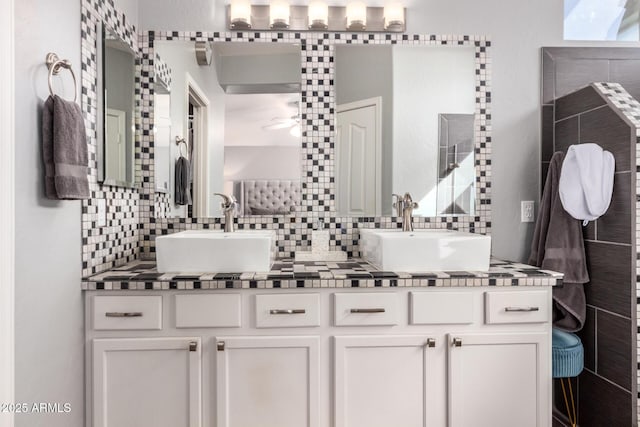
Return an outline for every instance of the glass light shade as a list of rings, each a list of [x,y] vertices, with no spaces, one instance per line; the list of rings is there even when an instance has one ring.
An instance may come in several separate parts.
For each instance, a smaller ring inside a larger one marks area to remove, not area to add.
[[[308,7],[308,15],[310,26],[309,24],[310,29],[328,29],[328,6],[326,3],[315,1],[317,2],[311,2]]]
[[[289,5],[287,2],[279,1],[273,1],[270,6],[270,20],[272,28],[289,28]]]
[[[347,29],[352,30],[364,30],[366,26],[366,7],[365,3],[361,2],[348,3],[346,8],[347,24]]]
[[[401,3],[392,3],[384,6],[384,11],[385,29],[398,31],[402,31],[404,26],[404,9]]]
[[[232,28],[236,28],[240,27],[251,28],[251,5],[248,0],[232,0],[230,7],[230,21]]]

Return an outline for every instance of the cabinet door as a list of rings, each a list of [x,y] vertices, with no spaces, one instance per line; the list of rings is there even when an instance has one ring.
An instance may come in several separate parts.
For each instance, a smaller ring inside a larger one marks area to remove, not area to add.
[[[503,427],[535,427],[548,426],[550,421],[550,389],[551,375],[550,370],[549,335],[544,333],[532,333],[506,334],[495,333],[491,334],[449,334],[449,402],[449,427],[475,427],[480,426]]]
[[[201,344],[199,338],[140,338],[138,339],[94,339],[93,344],[93,427],[174,427],[178,426],[201,427]]]
[[[444,359],[444,346],[425,336],[391,336],[347,336],[335,337],[335,365],[334,380],[335,388],[334,399],[335,427],[379,427],[400,426],[405,427],[444,426],[446,422]]]
[[[314,427],[318,426],[319,372],[319,337],[217,337],[216,372],[217,427],[250,427],[254,426],[269,427]]]

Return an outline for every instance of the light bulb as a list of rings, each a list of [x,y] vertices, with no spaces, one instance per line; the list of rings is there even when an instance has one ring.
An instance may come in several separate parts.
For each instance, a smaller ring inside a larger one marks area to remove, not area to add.
[[[347,29],[354,31],[360,31],[365,30],[366,26],[366,5],[362,2],[354,2],[347,4],[346,8],[347,24],[348,24]]]
[[[390,3],[384,7],[384,11],[385,29],[391,31],[404,31],[404,9],[401,3]]]
[[[308,8],[309,28],[316,30],[324,30],[328,28],[328,6],[326,3],[315,1],[310,3]]]
[[[282,1],[274,1],[270,6],[270,17],[271,27],[275,29],[285,29],[289,27],[289,3]]]
[[[251,6],[248,0],[232,0],[230,7],[230,18],[231,28],[234,29],[251,28]]]

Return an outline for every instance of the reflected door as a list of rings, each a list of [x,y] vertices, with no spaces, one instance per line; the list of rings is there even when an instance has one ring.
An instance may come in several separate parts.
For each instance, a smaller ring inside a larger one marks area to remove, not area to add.
[[[337,169],[336,173],[337,193],[337,210],[339,214],[349,216],[371,216],[380,214],[381,204],[380,186],[381,182],[380,104],[374,99],[372,103],[365,101],[346,105],[338,106],[336,143]]]
[[[126,124],[126,112],[113,109],[108,109],[105,117],[106,139],[106,151],[105,162],[106,176],[111,179],[118,181],[126,181],[125,167],[126,163],[125,152]]]

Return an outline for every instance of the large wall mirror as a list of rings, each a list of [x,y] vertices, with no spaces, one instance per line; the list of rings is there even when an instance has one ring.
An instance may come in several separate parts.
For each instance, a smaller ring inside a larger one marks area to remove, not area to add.
[[[300,46],[293,43],[260,43],[168,41],[155,41],[155,60],[163,65],[160,74],[170,75],[170,79],[156,78],[154,97],[155,186],[157,192],[166,192],[169,207],[165,214],[170,217],[220,217],[220,200],[214,193],[233,194],[238,201],[238,215],[286,215],[294,213],[301,200],[301,180],[300,76],[301,64]]]
[[[470,46],[378,45],[346,45],[335,45],[336,134],[335,145],[336,167],[336,208],[338,216],[363,216],[396,215],[392,207],[393,195],[409,192],[419,205],[413,214],[430,217],[448,215],[474,215],[476,194],[475,187],[476,173],[474,157],[475,150],[476,76],[475,48]]]
[[[102,71],[99,75],[98,83],[102,88],[102,95],[99,99],[98,146],[98,178],[103,184],[124,187],[135,187],[135,113],[135,87],[136,55],[129,45],[107,26],[102,25],[102,40],[98,54],[99,67]]]

